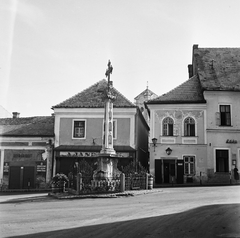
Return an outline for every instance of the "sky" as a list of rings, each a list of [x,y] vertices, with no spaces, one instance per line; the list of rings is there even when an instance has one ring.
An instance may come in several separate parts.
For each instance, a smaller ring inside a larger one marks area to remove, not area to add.
[[[198,44],[199,48],[214,47],[240,47],[240,17],[239,13],[240,1],[234,0],[100,0],[0,0],[0,105],[9,112],[20,112],[20,117],[43,116],[50,116],[53,112],[52,107],[73,96],[105,78],[108,60],[111,60],[113,68],[111,79],[115,88],[133,103],[135,97],[147,88],[159,96],[173,89],[188,79],[188,66],[192,60],[192,48],[194,44]]]

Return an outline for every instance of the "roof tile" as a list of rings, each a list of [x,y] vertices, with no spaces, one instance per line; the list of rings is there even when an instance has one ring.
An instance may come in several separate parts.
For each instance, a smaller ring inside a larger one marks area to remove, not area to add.
[[[166,104],[185,103],[205,103],[205,101],[202,93],[202,89],[199,80],[197,76],[193,76],[193,77],[189,79],[182,84],[167,93],[160,96],[155,99],[151,100],[148,101],[147,104]]]
[[[103,98],[103,93],[105,89],[106,91],[107,85],[107,80],[103,79],[88,88],[68,99],[52,107],[53,109],[56,108],[103,108],[105,104]],[[117,97],[115,101],[113,102],[113,106],[115,107],[122,108],[120,107],[126,108],[130,108],[137,107],[125,97],[113,87],[112,90],[116,97]]]
[[[236,91],[240,91],[240,48],[197,48],[193,50],[193,55],[196,66],[195,66],[198,73],[201,84],[204,90],[219,90]]]

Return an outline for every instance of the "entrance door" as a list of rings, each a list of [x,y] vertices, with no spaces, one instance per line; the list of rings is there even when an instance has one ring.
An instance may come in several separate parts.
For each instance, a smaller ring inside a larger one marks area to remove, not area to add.
[[[10,166],[10,171],[9,169],[10,174],[8,175],[10,175],[9,180],[9,189],[20,189],[21,187],[21,167],[19,166]]]
[[[35,188],[35,184],[34,180],[35,176],[34,171],[34,167],[32,166],[23,167],[19,166],[10,166],[10,170],[9,185],[9,189],[20,189]]]
[[[34,180],[34,167],[24,167],[23,174],[23,188],[25,189],[29,188],[33,188],[35,187]]]
[[[162,161],[160,159],[156,159],[155,162],[155,183],[159,184],[162,183]]]
[[[169,183],[169,174],[170,176],[169,171],[169,166],[170,168],[169,163],[170,162],[164,162],[164,183]]]
[[[175,168],[175,160],[164,160],[164,171],[163,169],[164,175],[164,183],[174,183],[175,181],[175,177],[176,173]]]
[[[229,172],[229,165],[228,150],[216,150],[216,172]]]
[[[184,180],[184,161],[182,160],[178,160],[177,163],[177,183],[179,184],[183,184]]]

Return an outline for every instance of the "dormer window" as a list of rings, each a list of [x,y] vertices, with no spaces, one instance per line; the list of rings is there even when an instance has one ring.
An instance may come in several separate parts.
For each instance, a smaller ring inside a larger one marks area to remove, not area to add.
[[[172,118],[168,117],[167,117],[163,120],[162,124],[163,128],[163,136],[173,136],[173,128],[174,122]]]

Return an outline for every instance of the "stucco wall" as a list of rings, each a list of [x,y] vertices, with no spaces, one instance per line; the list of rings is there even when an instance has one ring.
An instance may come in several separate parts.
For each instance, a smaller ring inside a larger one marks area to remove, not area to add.
[[[162,123],[163,119],[167,117],[171,117],[174,121],[175,133],[176,140],[175,143],[182,143],[182,138],[184,135],[184,119],[188,117],[190,117],[194,118],[195,122],[195,130],[198,144],[204,144],[204,111],[202,110],[193,110],[195,109],[187,110],[183,110],[178,109],[174,110],[156,110],[155,117],[155,121],[154,125],[155,131],[155,137],[159,140],[162,135]]]
[[[86,118],[88,119],[82,118],[61,118],[60,121],[60,132],[59,136],[60,140],[60,145],[91,145],[93,142],[93,138],[95,138],[94,142],[98,145],[102,145],[102,135],[103,119],[101,118]],[[117,118],[117,137],[116,141],[114,138],[114,144],[121,145],[129,145],[130,135],[130,119],[128,118]],[[84,139],[79,139],[73,138],[73,120],[77,120],[78,119],[85,119],[86,121],[86,138]]]

